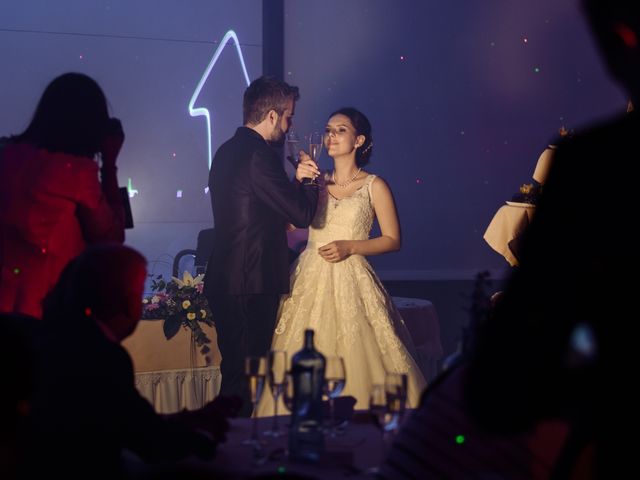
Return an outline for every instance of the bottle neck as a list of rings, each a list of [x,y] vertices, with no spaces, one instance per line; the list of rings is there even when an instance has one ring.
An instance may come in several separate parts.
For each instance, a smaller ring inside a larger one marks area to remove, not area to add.
[[[304,344],[304,348],[306,349],[313,350],[314,348],[314,334],[313,330],[306,330],[305,333]]]

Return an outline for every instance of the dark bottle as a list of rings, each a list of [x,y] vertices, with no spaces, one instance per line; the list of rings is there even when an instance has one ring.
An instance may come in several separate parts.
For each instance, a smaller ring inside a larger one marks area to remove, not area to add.
[[[323,416],[322,394],[326,361],[324,356],[314,348],[313,338],[314,330],[308,329],[305,332],[304,347],[292,357],[291,370],[293,385],[293,395],[291,423],[289,434],[289,450],[291,459],[306,462],[315,462],[319,460],[324,450],[324,438],[322,430]]]

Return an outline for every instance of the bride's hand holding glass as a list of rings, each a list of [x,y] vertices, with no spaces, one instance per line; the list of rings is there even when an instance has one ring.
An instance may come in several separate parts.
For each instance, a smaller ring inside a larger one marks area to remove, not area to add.
[[[305,183],[305,180],[314,179],[320,175],[320,171],[316,162],[304,151],[300,151],[299,156],[299,160],[297,165],[296,174],[296,179],[302,183]]]

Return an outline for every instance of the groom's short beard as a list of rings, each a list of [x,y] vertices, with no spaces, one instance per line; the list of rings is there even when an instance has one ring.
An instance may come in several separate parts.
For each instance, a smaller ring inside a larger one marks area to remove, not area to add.
[[[277,147],[283,147],[285,142],[285,132],[281,129],[280,125],[276,125],[272,133],[271,138],[269,142],[272,146]]]

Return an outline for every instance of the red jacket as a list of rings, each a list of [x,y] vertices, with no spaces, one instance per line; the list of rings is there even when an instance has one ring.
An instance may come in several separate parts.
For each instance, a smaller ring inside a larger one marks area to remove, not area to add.
[[[115,168],[102,171],[102,185],[98,178],[98,165],[93,159],[61,153],[53,153],[25,144],[9,144],[0,151],[0,312],[17,312],[41,318],[41,301],[57,280],[63,268],[89,244],[106,241],[124,242],[124,214],[117,187]]]

